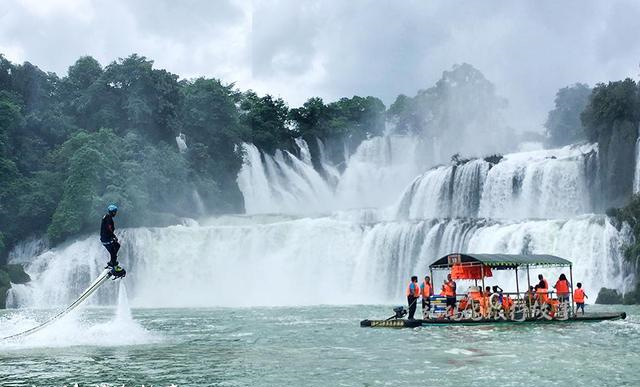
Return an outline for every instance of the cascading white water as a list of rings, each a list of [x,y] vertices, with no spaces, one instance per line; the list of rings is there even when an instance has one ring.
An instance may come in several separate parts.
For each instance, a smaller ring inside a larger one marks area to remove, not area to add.
[[[618,286],[628,284],[619,247],[628,237],[626,231],[618,232],[604,217],[592,215],[570,220],[555,220],[502,223],[468,220],[424,220],[416,222],[387,222],[366,224],[329,217],[286,220],[277,219],[266,223],[246,217],[243,222],[215,220],[211,226],[179,226],[125,230],[121,238],[125,246],[120,259],[128,268],[127,282],[133,304],[139,306],[224,306],[371,303],[396,301],[410,273],[426,274],[429,262],[452,251],[549,253],[566,257],[574,262],[574,280],[583,282],[588,293],[595,294],[600,286]],[[100,271],[107,255],[95,237],[89,237],[64,247],[53,249],[35,258],[26,268],[34,281],[29,285],[14,288],[12,297],[16,305],[38,307],[67,304]],[[111,303],[115,300],[115,286],[105,286],[92,302]],[[497,282],[506,289],[513,288],[506,278],[497,277]],[[555,272],[542,271],[549,276]]]
[[[345,170],[341,173],[322,156],[322,145],[320,146],[323,169],[329,175],[326,180],[313,167],[308,146],[301,138],[296,141],[301,154],[300,158],[288,152],[277,151],[275,157],[265,154],[252,144],[244,144],[245,161],[238,177],[238,184],[245,200],[245,209],[248,214],[269,213],[310,214],[353,208],[390,206],[409,182],[423,169],[418,161],[423,157],[417,152],[421,143],[412,137],[398,136],[383,136],[364,141],[348,159]]]
[[[525,152],[506,155],[495,165],[483,160],[473,160],[461,165],[435,168],[418,177],[405,192],[396,211],[400,218],[421,219],[436,217],[475,217],[500,219],[553,218],[564,218],[591,212],[585,170],[586,156],[596,148],[592,145],[577,147],[571,146],[560,149]]]
[[[633,193],[639,193],[640,191],[640,124],[638,127],[638,138],[636,141],[636,151],[635,168],[633,188]]]
[[[246,212],[250,214],[265,213],[291,213],[324,212],[330,209],[326,206],[331,202],[332,190],[328,183],[315,171],[311,163],[310,157],[305,157],[301,160],[288,152],[277,151],[274,157],[260,152],[257,147],[251,144],[244,144],[245,162],[238,176],[238,184],[244,196]]]
[[[574,262],[574,282],[581,282],[593,299],[602,285],[627,290],[631,280],[622,258],[622,246],[631,239],[629,229],[616,230],[603,215],[580,215],[589,211],[586,175],[587,154],[597,149],[592,145],[510,154],[495,164],[482,160],[473,160],[460,165],[435,167],[421,175],[418,146],[411,138],[387,137],[368,140],[350,157],[342,173],[322,159],[327,178],[315,171],[306,143],[299,141],[300,157],[279,150],[273,157],[262,153],[252,144],[244,144],[245,163],[237,179],[249,214],[272,213],[279,215],[230,216],[206,219],[179,226],[122,230],[121,261],[128,267],[127,283],[134,306],[227,306],[398,302],[410,274],[425,275],[430,262],[450,252],[557,254]],[[66,304],[99,273],[108,256],[95,235],[55,248],[28,260],[27,270],[34,280],[28,285],[15,286],[11,291],[11,305],[39,307]],[[114,286],[102,288],[91,302],[112,303],[115,298]],[[488,284],[498,283],[505,289],[514,289],[513,279],[498,274]],[[542,270],[552,284],[559,273],[552,270]],[[358,203],[375,207],[335,211]],[[525,220],[536,217],[550,218],[543,220]]]

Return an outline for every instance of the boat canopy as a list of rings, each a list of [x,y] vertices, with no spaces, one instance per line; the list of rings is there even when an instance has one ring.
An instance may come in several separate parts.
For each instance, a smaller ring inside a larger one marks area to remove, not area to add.
[[[515,269],[519,267],[557,267],[572,266],[571,262],[565,259],[551,255],[525,255],[503,254],[484,254],[462,253],[449,254],[437,260],[428,266],[431,269],[448,269],[455,265],[466,266],[475,266],[482,265],[498,270]]]

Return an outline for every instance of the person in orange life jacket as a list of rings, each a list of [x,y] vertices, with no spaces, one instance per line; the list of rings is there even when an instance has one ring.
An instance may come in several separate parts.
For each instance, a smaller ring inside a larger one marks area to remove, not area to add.
[[[447,279],[444,284],[443,288],[444,294],[446,297],[446,305],[448,310],[451,315],[456,307],[456,289],[457,285],[452,279],[451,274],[448,274]]]
[[[544,304],[547,303],[548,299],[548,289],[540,286],[540,284],[539,284],[534,287],[537,297],[537,299],[540,304]]]
[[[541,288],[545,289],[547,292],[549,288],[548,283],[544,278],[542,274],[539,274],[538,277],[539,280],[538,287]]]
[[[430,303],[430,298],[433,294],[433,287],[430,280],[430,276],[425,276],[423,282],[420,286],[421,293],[422,299],[422,306],[423,314],[430,309],[431,304]]]
[[[554,287],[556,289],[558,301],[563,302],[568,302],[570,293],[570,284],[565,275],[561,274],[559,278]]]
[[[418,283],[418,276],[412,276],[411,281],[408,286],[406,292],[409,309],[408,319],[413,321],[415,313],[417,300],[420,298],[420,287]]]
[[[576,304],[576,315],[581,308],[582,310],[583,316],[585,312],[584,309],[584,304],[585,298],[589,298],[588,297],[582,288],[581,282],[577,283],[577,290],[576,288],[573,295],[574,301]]]

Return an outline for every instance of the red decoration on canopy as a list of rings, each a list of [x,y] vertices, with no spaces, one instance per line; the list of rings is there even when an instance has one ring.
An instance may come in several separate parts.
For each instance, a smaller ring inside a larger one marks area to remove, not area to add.
[[[492,272],[490,267],[482,265],[472,265],[453,264],[451,271],[452,279],[470,279],[468,280],[481,279],[482,277],[482,271],[484,271],[484,277],[492,277]]]

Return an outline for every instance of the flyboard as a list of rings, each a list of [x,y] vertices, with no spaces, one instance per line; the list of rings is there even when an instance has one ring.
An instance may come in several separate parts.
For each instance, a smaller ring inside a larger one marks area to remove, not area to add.
[[[41,330],[63,317],[76,308],[91,295],[105,282],[112,277],[115,279],[124,277],[125,273],[124,269],[116,275],[114,275],[111,269],[105,269],[95,281],[71,304],[66,308],[50,319],[43,323],[20,333],[19,333],[2,338],[0,341],[22,338]]]

